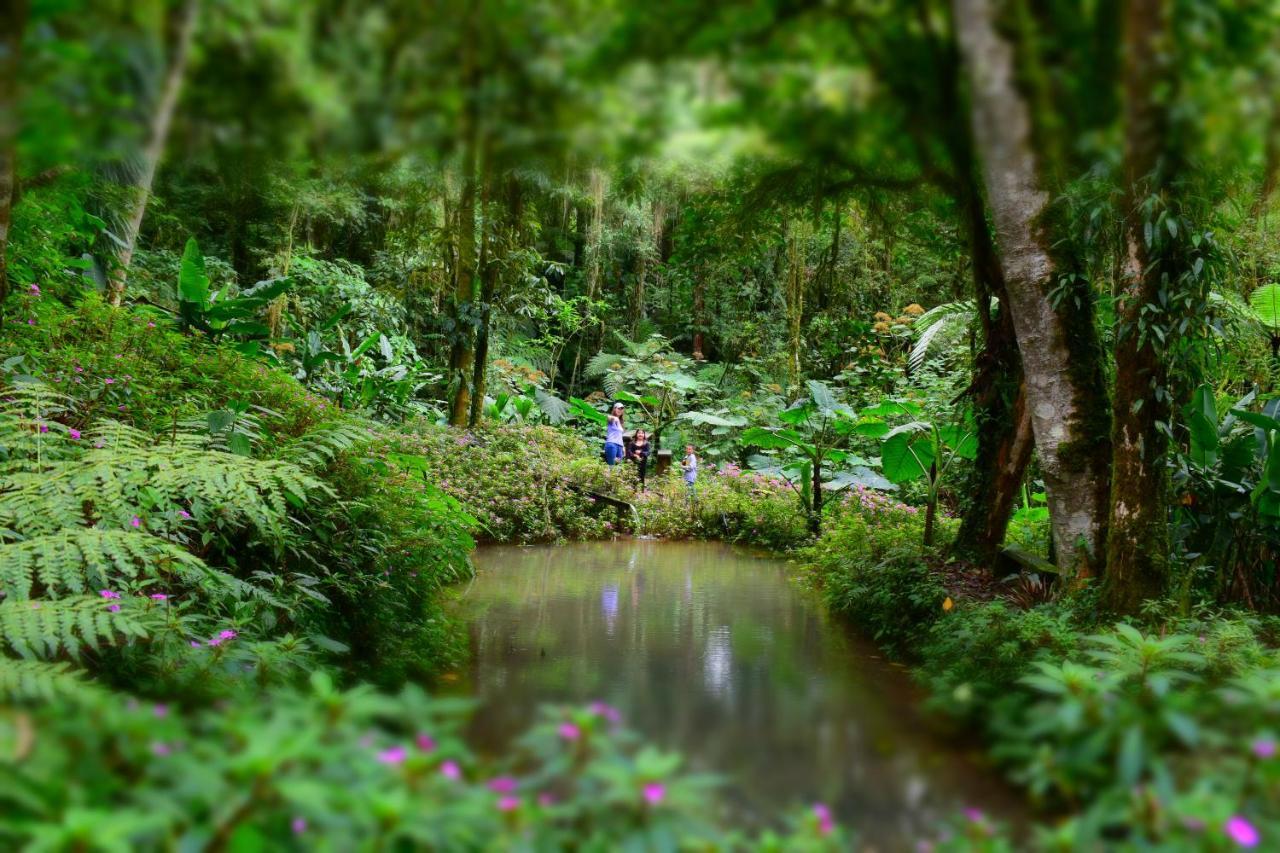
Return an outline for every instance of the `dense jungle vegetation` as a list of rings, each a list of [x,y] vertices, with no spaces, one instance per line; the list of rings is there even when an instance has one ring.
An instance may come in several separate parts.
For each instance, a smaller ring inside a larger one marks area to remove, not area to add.
[[[934,850],[1223,850],[1280,844],[1280,393],[1280,96],[1280,5],[1271,0],[878,0],[697,2],[230,0],[3,0],[0,12],[0,846],[28,850],[491,849],[850,849],[858,835],[819,802],[760,834],[721,821],[713,784],[625,730],[612,707],[546,708],[510,757],[476,756],[462,735],[468,703],[430,693],[467,653],[446,603],[477,542],[551,542],[632,534],[726,539],[783,552],[833,611],[914,669],[936,714],[1027,793],[1034,825],[1010,829],[971,809],[920,842]],[[653,438],[647,481],[600,458],[612,402]],[[694,500],[678,477],[686,443],[701,460]]]

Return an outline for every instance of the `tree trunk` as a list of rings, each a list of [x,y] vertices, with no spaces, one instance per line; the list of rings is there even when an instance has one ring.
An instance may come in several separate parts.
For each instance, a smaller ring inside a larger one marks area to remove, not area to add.
[[[22,40],[29,10],[27,0],[5,0],[0,6],[0,324],[4,318],[4,307],[9,295],[9,284],[7,266],[7,248],[12,220],[12,208],[17,186],[16,155],[18,80]]]
[[[487,392],[487,368],[493,303],[498,294],[500,269],[502,265],[491,250],[487,254],[487,263],[483,264],[481,273],[480,318],[476,336],[472,395],[470,409],[469,426],[474,428],[480,421],[484,402]],[[522,200],[519,182],[513,174],[508,176],[506,215],[501,235],[502,243],[499,249],[508,255],[519,247],[519,232],[522,213]]]
[[[454,331],[450,363],[455,389],[450,408],[449,425],[457,427],[466,426],[470,412],[470,398],[474,353],[473,349],[474,333],[471,328],[476,268],[476,230],[475,225],[477,152],[479,141],[478,68],[475,54],[476,24],[470,13],[467,17],[463,54],[464,104],[461,118],[462,168],[462,183],[457,209],[457,243],[458,255],[453,299]]]
[[[1045,221],[1050,199],[1041,177],[1045,167],[1033,147],[1031,109],[1016,85],[1019,78],[1013,47],[999,34],[993,0],[953,0],[954,22],[969,81],[974,141],[983,166],[987,194],[994,217],[1006,288],[1025,375],[1026,397],[1045,481],[1057,554],[1065,569],[1088,577],[1100,568],[1106,540],[1109,444],[1109,425],[1101,364],[1089,301],[1084,298],[1077,309],[1068,298],[1056,309],[1050,299],[1055,267]]]
[[[812,504],[810,520],[810,531],[815,537],[820,536],[821,532],[822,517],[824,497],[822,489],[822,478],[823,474],[820,461],[815,461],[813,466],[811,486],[812,492]]]
[[[152,112],[145,143],[138,165],[139,170],[130,194],[124,217],[123,228],[108,281],[108,299],[112,305],[119,306],[124,294],[128,273],[147,206],[158,165],[163,155],[173,115],[184,78],[200,4],[199,0],[186,0],[175,10],[171,25],[174,41],[174,53],[166,69],[159,97]]]
[[[1158,99],[1168,8],[1166,0],[1128,0],[1124,21],[1124,89],[1127,259],[1123,289],[1117,304],[1116,369],[1112,435],[1113,461],[1107,572],[1103,588],[1105,605],[1117,612],[1135,612],[1144,600],[1162,595],[1167,587],[1169,548],[1167,453],[1169,449],[1168,433],[1162,427],[1171,417],[1168,363],[1156,334],[1140,334],[1140,324],[1168,323],[1161,318],[1162,290],[1178,280],[1177,270],[1169,269],[1169,259],[1154,258],[1144,232],[1151,224],[1143,203],[1168,185],[1168,158],[1161,157],[1169,132],[1166,109]],[[1158,308],[1148,316],[1148,305]]]
[[[1030,413],[1027,407],[1021,359],[999,256],[990,232],[967,129],[956,126],[950,143],[959,189],[957,201],[964,213],[970,249],[975,298],[983,330],[984,347],[977,360],[977,374],[973,382],[973,406],[978,435],[977,457],[966,491],[971,500],[953,545],[953,554],[983,565],[992,565],[1005,537],[1009,521],[1034,448]],[[993,296],[999,303],[993,315],[990,303]]]

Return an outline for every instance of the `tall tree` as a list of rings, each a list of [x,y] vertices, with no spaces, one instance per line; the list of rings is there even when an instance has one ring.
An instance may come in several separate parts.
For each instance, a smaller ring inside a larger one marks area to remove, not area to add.
[[[1088,293],[1077,292],[1056,300],[1052,292],[1067,272],[1054,257],[1055,241],[1050,226],[1052,156],[1038,149],[1033,102],[1018,86],[1025,73],[992,0],[953,0],[953,21],[966,67],[974,142],[982,165],[987,198],[993,214],[1008,300],[1023,365],[1027,404],[1044,477],[1058,562],[1085,575],[1099,572],[1104,559],[1108,513],[1110,443],[1104,379]]]
[[[128,273],[160,160],[163,155],[173,116],[186,72],[189,55],[200,7],[200,0],[181,0],[169,14],[166,38],[173,44],[172,53],[163,71],[158,97],[152,106],[144,133],[144,143],[135,163],[131,163],[132,179],[128,188],[114,260],[108,282],[109,301],[114,305],[119,305],[124,294]]]

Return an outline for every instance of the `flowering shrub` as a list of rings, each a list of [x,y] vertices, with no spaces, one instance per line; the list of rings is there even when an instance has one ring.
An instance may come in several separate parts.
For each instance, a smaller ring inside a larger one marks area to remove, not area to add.
[[[418,420],[403,431],[386,435],[373,452],[416,458],[427,480],[458,501],[479,523],[478,535],[481,540],[500,542],[529,542],[599,538],[611,534],[612,515],[599,513],[581,489],[603,490],[605,471],[597,452],[575,436],[547,426],[488,425],[471,432],[448,430]]]
[[[392,698],[361,688],[340,692],[326,674],[317,672],[306,690],[283,690],[214,708],[187,708],[104,693],[79,704],[0,716],[0,845],[13,848],[170,850],[197,847],[212,849],[561,849],[750,849],[767,844],[773,849],[832,851],[845,849],[846,840],[824,806],[797,818],[790,833],[757,840],[726,831],[712,822],[714,782],[679,772],[680,757],[642,745],[619,725],[619,714],[607,705],[545,709],[511,755],[497,765],[477,760],[459,736],[464,720],[459,702],[431,699],[412,686]]]

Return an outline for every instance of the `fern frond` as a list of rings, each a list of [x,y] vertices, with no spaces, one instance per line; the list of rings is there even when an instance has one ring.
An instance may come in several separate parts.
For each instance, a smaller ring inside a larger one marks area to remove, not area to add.
[[[83,679],[81,672],[65,661],[53,662],[14,659],[0,656],[0,703],[13,703],[34,700],[49,701],[71,699],[86,701],[101,693],[101,688]]]
[[[916,339],[909,356],[909,368],[914,371],[923,364],[941,337],[950,330],[971,324],[977,315],[975,300],[961,300],[954,302],[941,304],[927,311],[916,320],[913,326]]]
[[[108,602],[96,595],[56,600],[18,601],[7,600],[0,604],[0,638],[19,656],[26,659],[51,658],[64,653],[77,660],[85,646],[97,651],[102,645],[112,645],[122,639],[147,637],[147,631],[142,622],[124,609],[112,611]]]
[[[145,577],[168,581],[172,575],[191,585],[233,587],[241,582],[227,583],[221,574],[176,544],[141,531],[88,528],[66,528],[47,535],[0,545],[0,590],[8,600],[27,600],[37,589],[39,595],[52,598],[79,595],[117,586],[122,581]]]
[[[627,360],[623,355],[601,351],[595,354],[587,363],[584,369],[584,375],[589,378],[605,376],[614,371],[620,369]]]
[[[316,470],[326,465],[340,455],[354,450],[370,441],[372,428],[370,423],[352,418],[347,420],[328,422],[317,425],[302,436],[282,446],[277,455],[282,460],[309,470]]]

